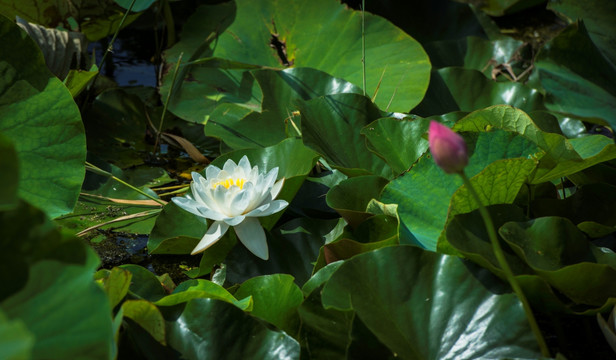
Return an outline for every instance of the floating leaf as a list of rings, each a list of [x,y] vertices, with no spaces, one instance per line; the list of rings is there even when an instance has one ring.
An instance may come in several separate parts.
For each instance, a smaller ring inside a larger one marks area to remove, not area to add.
[[[292,68],[279,71],[271,70],[261,70],[251,72],[264,94],[261,112],[253,112],[242,117],[227,116],[228,108],[223,107],[214,112],[206,123],[205,132],[210,136],[220,137],[228,146],[235,149],[246,148],[263,147],[273,145],[289,137],[300,134],[300,116],[295,115],[300,101],[312,99],[321,96],[342,93],[361,93],[361,90],[354,85],[341,79],[333,77],[323,72],[309,68]]]
[[[299,344],[292,338],[283,332],[268,329],[264,324],[248,315],[234,306],[222,301],[211,299],[193,299],[187,303],[181,314],[175,321],[167,322],[167,338],[169,345],[181,353],[184,358],[195,360],[205,357],[210,358],[227,358],[240,359],[244,358],[273,359],[299,359]]]
[[[79,110],[65,86],[54,76],[50,73],[36,44],[16,24],[0,15],[0,65],[3,69],[3,76],[0,80],[0,131],[14,143],[19,162],[19,196],[43,210],[52,218],[71,212],[76,202],[84,175],[85,147],[85,138]]]
[[[409,169],[412,165],[428,148],[428,141],[422,137],[427,133],[430,121],[412,116],[411,117],[402,119],[388,118],[381,118],[367,125],[361,130],[361,134],[366,137],[368,147],[387,162],[395,174],[400,174]]]
[[[319,153],[332,165],[337,167],[343,172],[350,172],[356,174],[374,174],[388,178],[392,178],[392,171],[385,161],[376,155],[367,148],[365,137],[360,132],[362,128],[381,116],[379,109],[366,97],[356,94],[338,94],[317,98],[303,103],[300,107],[302,119],[302,137],[305,144]]]
[[[254,305],[251,314],[267,321],[275,325],[280,329],[292,335],[297,333],[299,326],[299,318],[296,310],[303,300],[302,292],[294,282],[294,277],[284,274],[269,275],[254,277],[242,283],[234,295],[238,298],[245,298],[252,295]]]
[[[102,290],[92,279],[92,273],[98,265],[98,260],[92,251],[88,251],[88,260],[86,264],[69,264],[53,260],[41,260],[30,267],[30,277],[24,288],[3,301],[0,306],[9,319],[20,319],[34,336],[36,340],[32,349],[33,358],[63,359],[88,357],[109,358],[113,342],[111,311],[108,299]]]
[[[154,339],[164,345],[166,344],[165,335],[165,323],[162,315],[157,307],[153,304],[145,300],[126,300],[122,305],[123,316],[134,321],[150,334]]]
[[[252,298],[248,296],[239,301],[224,288],[221,286],[210,281],[201,279],[183,281],[172,293],[155,302],[155,305],[160,306],[173,306],[178,304],[185,303],[196,298],[208,298],[220,300],[236,305],[239,308],[246,311],[251,311],[253,308],[253,302]]]
[[[337,211],[352,227],[356,227],[366,219],[372,216],[367,210],[367,206],[372,199],[378,198],[383,188],[387,183],[387,180],[379,176],[373,175],[367,175],[350,178],[342,181],[338,184],[331,188],[326,197],[328,205]]]
[[[513,294],[496,295],[486,289],[474,278],[457,258],[433,253],[409,246],[398,246],[384,248],[357,256],[343,263],[326,283],[322,293],[323,307],[341,310],[354,310],[362,321],[384,345],[403,359],[434,358],[538,358],[535,339],[530,330],[520,303]],[[364,276],[357,278],[358,272]]]
[[[424,155],[407,173],[391,182],[384,188],[380,202],[398,204],[398,212],[400,220],[416,239],[417,243],[426,248],[432,250],[436,250],[437,240],[444,229],[451,199],[456,190],[462,185],[462,180],[457,177],[444,173],[434,162],[430,156]],[[478,174],[495,161],[503,159],[525,158],[537,151],[537,147],[529,141],[518,135],[498,130],[485,133],[463,133],[469,140],[474,142],[474,148],[468,164],[465,170],[467,176],[472,177]],[[524,167],[522,161],[518,165],[525,169],[508,169],[509,174],[522,174],[528,171],[528,166]],[[498,175],[498,171],[485,170],[486,182]],[[508,199],[515,198],[516,188],[511,188],[511,195],[508,191],[503,194]],[[501,179],[510,180],[520,186],[519,180],[514,177]],[[507,163],[493,164],[497,170]],[[494,195],[494,200],[502,198]]]
[[[589,37],[584,23],[580,22],[570,25],[555,38],[546,44],[538,56],[535,65],[539,71],[542,86],[546,92],[546,107],[551,110],[563,113],[593,118],[600,118],[609,124],[612,128],[616,127],[616,88],[614,84],[616,80],[616,69],[615,65],[606,60]]]
[[[252,65],[280,68],[290,66],[315,68],[357,85],[362,85],[362,51],[361,14],[334,2],[325,0],[290,3],[272,3],[266,0],[252,1],[239,0],[235,11],[235,3],[212,7],[200,7],[184,28],[181,41],[169,52],[172,62],[181,51],[203,57],[213,56]],[[376,102],[383,108],[399,111],[407,111],[420,101],[428,84],[430,64],[427,56],[419,44],[409,36],[382,18],[365,13],[365,52],[369,66],[366,74],[367,94],[376,94]],[[176,98],[170,109],[180,117],[189,118],[193,121],[201,121],[217,103],[226,102],[238,103],[253,110],[258,110],[260,99],[260,91],[256,90],[249,74],[240,70],[233,71],[193,66],[188,77],[183,76],[181,98]],[[209,51],[204,49],[203,34],[220,34]],[[198,98],[203,108],[200,114],[188,108],[191,101],[195,105]],[[323,24],[318,32],[313,32],[315,23]],[[167,75],[164,81],[168,89],[171,76]],[[255,23],[255,17],[266,20]],[[330,43],[330,39],[336,39],[335,45]],[[323,18],[329,19],[326,23],[321,22]]]

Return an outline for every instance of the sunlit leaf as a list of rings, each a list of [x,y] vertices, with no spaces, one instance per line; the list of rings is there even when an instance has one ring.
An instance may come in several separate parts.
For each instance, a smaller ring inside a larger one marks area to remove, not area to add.
[[[19,178],[19,196],[42,209],[52,218],[71,212],[75,204],[84,175],[85,147],[85,138],[79,110],[65,86],[54,76],[50,73],[36,44],[16,25],[11,21],[0,15],[0,65],[4,70],[0,85],[0,131],[13,142],[18,156]]]
[[[403,359],[432,358],[446,359],[463,358],[520,358],[533,359],[538,357],[535,340],[529,328],[520,303],[513,294],[495,295],[480,285],[458,258],[440,255],[409,246],[397,246],[384,248],[357,256],[343,263],[326,283],[322,293],[323,307],[341,310],[354,310],[365,325],[393,352]],[[357,273],[363,274],[359,279]]]
[[[302,292],[294,282],[294,277],[284,274],[275,274],[256,277],[250,279],[241,284],[234,296],[238,298],[244,298],[252,295],[254,306],[250,314],[268,321],[291,335],[295,335],[299,328],[299,317],[296,310],[303,300]]]
[[[283,332],[268,329],[264,324],[232,305],[219,300],[209,299],[192,299],[186,306],[178,318],[173,321],[167,323],[167,340],[172,347],[181,353],[184,358],[196,360],[204,357],[211,358],[229,358],[238,359],[247,358],[270,359],[299,359],[299,344],[292,338]]]

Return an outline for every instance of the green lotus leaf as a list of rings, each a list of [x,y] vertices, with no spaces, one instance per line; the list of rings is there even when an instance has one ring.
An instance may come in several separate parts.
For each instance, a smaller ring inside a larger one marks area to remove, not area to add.
[[[616,305],[616,297],[610,296],[614,289],[608,279],[615,270],[613,252],[593,246],[574,225],[564,218],[548,217],[529,220],[520,208],[514,205],[494,205],[487,208],[494,223],[499,232],[505,257],[532,306],[537,311],[548,313],[565,313],[583,315],[593,315]],[[466,258],[478,264],[504,279],[504,274],[497,261],[482,218],[477,210],[470,213],[455,216],[447,227],[447,237],[451,245]],[[576,302],[570,297],[563,297],[563,292],[583,301]]]
[[[612,281],[616,274],[616,254],[604,248],[597,248],[588,241],[583,233],[568,219],[557,217],[543,217],[526,222],[512,222],[505,224],[499,229],[499,233],[517,254],[528,263],[537,274],[548,281],[553,287],[576,303],[598,306],[602,305],[610,298],[616,298],[616,286]]]
[[[163,209],[157,219],[148,239],[148,251],[152,254],[189,254],[194,248],[207,230],[208,225],[206,219],[202,217],[195,216],[183,210],[170,201]]]
[[[600,135],[596,135],[573,139],[568,139],[557,133],[546,132],[535,123],[528,115],[521,111],[507,106],[494,106],[486,109],[474,112],[455,124],[454,129],[458,131],[473,131],[482,132],[497,128],[520,134],[537,145],[545,154],[536,153],[536,156],[540,157],[538,166],[530,181],[536,184],[572,174],[602,162],[616,158],[616,146],[610,138]]]
[[[313,271],[313,264],[319,256],[319,250],[323,245],[327,237],[336,230],[338,219],[323,219],[297,218],[284,223],[276,227],[270,232],[266,233],[271,260],[263,261],[257,258],[243,246],[236,246],[225,259],[227,274],[227,282],[232,283],[240,283],[257,276],[275,274],[289,274],[293,276],[297,285],[301,286],[309,279]]]
[[[522,358],[533,359],[539,357],[535,340],[530,330],[520,303],[513,294],[496,295],[484,288],[469,272],[458,258],[428,252],[412,246],[397,246],[384,248],[357,256],[344,262],[324,285],[322,299],[324,307],[343,311],[352,309],[371,332],[394,353],[403,359],[434,358]],[[358,272],[364,275],[357,278]],[[469,343],[469,337],[475,340]]]
[[[289,66],[314,68],[350,82],[358,86],[362,85],[362,52],[361,13],[349,9],[332,1],[324,0],[289,3],[272,3],[266,0],[252,1],[239,0],[233,3],[210,7],[199,7],[183,29],[181,41],[168,52],[167,61],[174,63],[182,50],[192,62],[201,58],[215,57],[252,65],[281,69]],[[366,72],[367,93],[375,96],[378,105],[389,110],[407,111],[421,100],[428,84],[430,64],[427,56],[419,44],[409,36],[382,18],[366,13],[365,18],[365,53],[369,71]],[[255,88],[254,83],[247,72],[200,66],[196,64],[179,76],[182,85],[169,109],[180,117],[201,122],[218,103],[231,102],[258,111],[260,107],[261,91]],[[170,86],[172,73],[167,73],[161,93],[166,94]],[[313,31],[315,22],[323,25],[318,32]],[[216,37],[204,42],[204,34]],[[254,22],[255,16],[266,21]],[[331,39],[336,39],[336,45],[329,44]],[[198,103],[201,109],[195,109]]]
[[[571,114],[588,118],[600,118],[612,127],[616,127],[616,90],[616,66],[605,59],[590,38],[584,23],[579,22],[570,25],[555,38],[545,45],[537,58],[535,65],[539,71],[541,83],[546,92],[546,107],[551,110],[566,114]]]
[[[297,334],[300,324],[297,309],[303,300],[303,295],[298,286],[294,283],[294,279],[291,275],[283,274],[268,275],[255,277],[242,283],[233,295],[238,298],[244,298],[252,296],[254,304],[251,314],[267,321],[275,325],[280,329],[291,335]]]
[[[481,172],[470,180],[475,189],[481,189],[478,193],[482,204],[512,204],[516,199],[521,189],[528,181],[529,177],[536,167],[536,161],[531,159],[517,158],[513,159],[498,160],[488,166]],[[467,187],[463,186],[456,191],[452,197],[448,211],[446,225],[456,214],[468,213],[480,207],[476,200],[469,192]],[[437,248],[439,252],[451,254],[455,254],[455,250],[450,247],[448,243],[445,231],[442,231],[437,244]]]
[[[136,12],[140,12],[145,10],[149,8],[152,4],[156,2],[156,0],[136,0],[132,6],[133,6],[131,10],[131,11]],[[115,1],[115,3],[128,10],[131,5],[132,2],[133,4],[133,0],[113,0]]]
[[[328,281],[331,276],[343,262],[337,262],[328,265],[317,272],[311,278],[304,286],[302,290],[306,298],[298,309],[302,324],[301,332],[300,336],[303,340],[302,346],[307,349],[310,359],[323,359],[346,358],[351,337],[351,332],[355,314],[351,311],[341,311],[334,309],[325,309],[322,304],[321,295],[324,283]]]
[[[132,275],[129,271],[116,267],[115,267],[110,270],[102,269],[95,274],[95,279],[103,284],[103,288],[109,298],[111,307],[113,308],[121,302],[128,292],[130,285]]]
[[[391,204],[397,204],[400,221],[412,234],[417,244],[430,250],[436,250],[439,237],[444,230],[452,196],[463,183],[459,177],[444,173],[427,153],[408,172],[392,181],[384,188],[380,201]],[[490,186],[483,189],[486,193],[486,199],[499,202],[504,200],[513,201],[525,176],[530,169],[527,161],[497,162],[498,160],[524,158],[537,151],[536,145],[519,135],[499,130],[480,133],[462,133],[466,138],[472,154],[465,170],[467,176],[471,177],[478,176],[477,182],[486,183],[496,180],[502,181],[502,185],[494,187]],[[498,174],[502,170],[507,170],[502,175]],[[507,167],[516,163],[517,167]],[[494,170],[487,169],[492,166]],[[507,187],[516,184],[511,188]]]
[[[99,264],[95,254],[88,249],[86,264],[72,264],[56,260],[46,259],[32,264],[29,270],[30,277],[23,288],[1,302],[0,307],[10,321],[20,320],[35,338],[32,353],[33,358],[63,359],[74,358],[110,358],[114,343],[111,316],[111,308],[107,297],[103,291],[92,279],[93,272]]]
[[[446,67],[433,72],[430,86],[423,101],[413,112],[424,117],[443,114],[454,111],[470,111],[494,105],[510,105],[525,111],[539,110],[544,109],[542,95],[538,90],[518,82],[497,82],[484,76],[480,70],[470,69],[459,67]]]
[[[389,118],[381,118],[367,125],[361,130],[361,134],[366,137],[368,148],[384,159],[392,169],[395,174],[400,174],[409,169],[412,165],[428,148],[428,141],[422,137],[427,133],[430,121],[412,116],[410,117],[401,119]]]
[[[326,159],[330,164],[348,175],[373,174],[389,178],[393,176],[392,171],[387,163],[367,148],[365,136],[361,134],[361,129],[373,121],[381,117],[379,109],[366,97],[356,94],[336,94],[313,99],[301,104],[300,109],[302,120],[302,138],[305,144],[313,149]]]
[[[27,327],[21,319],[9,320],[0,308],[0,357],[7,359],[24,360],[32,358],[32,351],[35,341],[35,337],[27,328]]]
[[[327,205],[334,209],[345,219],[347,223],[353,227],[357,227],[362,222],[373,215],[366,210],[369,203],[373,199],[378,198],[383,188],[387,183],[387,179],[374,175],[367,175],[350,178],[342,181],[333,187],[328,192],[326,197]]]
[[[19,173],[18,193],[21,198],[42,209],[52,218],[71,212],[76,202],[84,176],[85,146],[85,136],[79,110],[68,90],[48,69],[38,46],[11,20],[0,15],[0,65],[3,75],[0,81],[0,132],[11,140],[17,153]]]
[[[236,305],[239,308],[246,311],[251,311],[253,307],[253,301],[251,297],[247,296],[240,300],[238,300],[223,287],[210,281],[202,279],[194,279],[185,281],[180,284],[174,289],[173,293],[166,296],[155,302],[155,305],[160,306],[173,306],[178,304],[185,303],[196,298],[208,298],[220,300]]]
[[[32,265],[43,260],[53,260],[76,264],[84,263],[86,256],[85,246],[81,240],[61,234],[53,223],[38,209],[20,200],[17,206],[9,210],[0,212],[0,246],[3,250],[0,254],[0,262],[13,271],[0,272],[0,279],[4,285],[0,290],[0,301],[13,294],[24,286],[30,276],[29,269]]]
[[[129,271],[132,275],[132,280],[129,289],[129,294],[138,299],[147,300],[151,302],[155,302],[168,295],[160,280],[151,272],[145,268],[134,264],[125,264],[118,267],[124,270]]]
[[[582,230],[586,232],[583,228],[592,231],[598,231],[601,233],[592,237],[600,237],[606,235],[604,232],[610,233],[616,230],[616,209],[614,208],[616,200],[616,187],[612,185],[603,183],[581,185],[573,195],[561,200],[553,198],[543,198],[535,199],[531,204],[534,217],[557,216],[568,218]]]
[[[122,303],[122,312],[123,316],[132,320],[138,324],[152,336],[155,340],[164,345],[166,344],[165,335],[165,322],[159,309],[151,302],[139,299],[137,300],[127,300]]]
[[[341,93],[361,93],[361,89],[350,83],[317,70],[309,68],[290,68],[279,71],[271,70],[260,70],[251,72],[264,94],[261,112],[254,111],[246,115],[242,113],[238,117],[229,108],[235,105],[229,105],[216,109],[207,121],[205,131],[208,136],[214,136],[221,139],[233,149],[271,146],[289,137],[300,135],[301,120],[299,115],[295,115],[299,101],[306,100],[325,95]]]
[[[299,345],[293,338],[281,331],[271,330],[262,323],[234,306],[223,301],[212,299],[193,299],[187,303],[179,317],[173,321],[167,321],[167,340],[169,345],[181,353],[182,357],[194,360],[204,358],[227,358],[240,359],[244,358],[273,359],[299,359],[300,351]]]
[[[613,34],[616,34],[616,24],[613,16],[616,12],[616,5],[613,1],[607,0],[592,0],[580,2],[569,0],[554,2],[548,2],[547,7],[552,10],[565,15],[571,21],[575,21],[578,19],[583,19],[591,38],[599,49],[612,64],[616,64],[616,39]]]

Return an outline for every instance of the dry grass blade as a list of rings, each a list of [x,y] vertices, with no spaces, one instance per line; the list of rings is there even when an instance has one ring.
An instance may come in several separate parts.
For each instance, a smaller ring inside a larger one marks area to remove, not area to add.
[[[160,204],[160,203],[153,200],[130,200],[124,199],[110,198],[102,196],[85,193],[80,193],[80,196],[84,196],[96,198],[116,203],[123,204],[133,205],[146,206],[152,206],[159,207],[163,205],[168,203],[160,199],[164,204]]]
[[[163,137],[172,139],[180,145],[188,154],[194,161],[203,164],[208,164],[210,161],[203,155],[201,153],[191,142],[184,138],[179,136],[168,133],[162,133]],[[167,140],[169,139],[164,139]]]
[[[159,208],[154,210],[150,210],[134,214],[122,216],[104,223],[98,224],[85,229],[75,235],[82,236],[91,231],[106,225],[114,223],[148,216],[153,215],[161,211]]]

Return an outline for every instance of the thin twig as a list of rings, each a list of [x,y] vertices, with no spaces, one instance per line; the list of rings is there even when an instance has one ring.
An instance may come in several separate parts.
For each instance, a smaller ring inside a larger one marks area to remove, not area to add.
[[[154,147],[154,152],[156,153],[158,148],[158,144],[160,141],[160,137],[162,129],[163,123],[167,110],[170,99],[174,88],[179,66],[182,60],[183,51],[179,56],[177,61],[172,79],[171,85],[164,104],[158,130],[157,129],[156,139]]]

